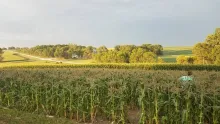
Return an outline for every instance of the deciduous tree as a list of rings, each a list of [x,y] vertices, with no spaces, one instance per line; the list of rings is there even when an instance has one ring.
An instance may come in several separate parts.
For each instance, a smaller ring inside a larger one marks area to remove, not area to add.
[[[193,49],[193,53],[197,58],[199,63],[200,61],[200,64],[215,64],[219,62],[216,62],[218,58],[219,54],[218,49],[220,48],[218,47],[220,44],[220,29],[218,29],[220,28],[216,29],[215,33],[207,36],[206,40],[205,41],[201,43],[197,43],[194,47]]]

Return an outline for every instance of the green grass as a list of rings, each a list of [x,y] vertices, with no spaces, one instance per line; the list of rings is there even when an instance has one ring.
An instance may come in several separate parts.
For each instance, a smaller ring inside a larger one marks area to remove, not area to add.
[[[4,59],[3,60],[0,64],[4,66],[5,65],[13,65],[11,66],[16,65],[31,64],[52,64],[52,63],[54,64],[55,62],[48,62],[40,60],[34,58],[30,58],[23,56],[20,55],[15,53],[12,51],[5,51],[3,54]]]
[[[4,59],[3,60],[2,64],[9,64],[13,63],[17,64],[22,63],[41,63],[46,61],[43,61],[32,58],[29,58],[13,52],[14,51],[4,51],[3,56]]]
[[[170,63],[175,63],[176,61],[176,57],[180,55],[182,55],[191,56],[192,54],[192,47],[164,47],[164,52],[163,50],[164,55],[160,57],[163,58],[165,62]]]
[[[44,115],[30,114],[32,113],[23,112],[12,109],[2,108],[0,108],[0,124],[74,124],[74,122],[70,120],[62,118],[57,118],[53,117],[51,118],[47,117]]]
[[[2,61],[5,62],[13,62],[17,61],[17,62],[21,61],[25,61],[29,60],[26,58],[13,53],[12,51],[5,51],[3,55],[4,60]]]
[[[56,62],[43,60],[40,60],[36,58],[24,56],[13,52],[14,51],[8,51],[8,50],[4,52],[3,56],[4,58],[2,63],[0,63],[2,65],[18,65],[29,64],[33,65],[38,64],[44,64],[48,65],[57,63]],[[76,60],[70,59],[68,60],[63,60],[66,62],[70,62],[68,63],[66,64],[86,64],[93,63],[93,60]]]

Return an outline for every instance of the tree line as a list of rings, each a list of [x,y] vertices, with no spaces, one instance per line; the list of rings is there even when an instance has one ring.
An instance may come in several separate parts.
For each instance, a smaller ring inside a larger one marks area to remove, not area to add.
[[[44,57],[49,57],[54,58],[52,57],[67,59],[71,59],[74,54],[75,56],[76,54],[77,58],[84,59],[91,59],[93,54],[95,50],[95,47],[89,46],[85,47],[87,46],[76,45],[74,44],[71,44],[67,45],[40,45],[30,48],[17,48],[16,51],[23,53],[24,53],[37,56]]]
[[[162,59],[157,57],[158,55],[162,55],[163,53],[163,47],[160,45],[144,44],[140,46],[132,45],[118,45],[113,48],[114,49],[109,49],[105,46],[98,47],[98,48],[91,46],[84,46],[73,44],[69,44],[67,45],[40,45],[30,48],[16,48],[17,51],[20,52],[32,55],[43,57],[52,57],[68,59],[76,58],[81,59],[93,59],[101,63],[143,63],[147,62],[149,63],[158,62],[163,62]]]

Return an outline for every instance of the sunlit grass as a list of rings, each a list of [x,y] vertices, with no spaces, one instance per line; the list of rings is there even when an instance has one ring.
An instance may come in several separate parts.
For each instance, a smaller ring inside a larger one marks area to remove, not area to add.
[[[19,56],[15,54],[11,51],[4,51],[3,56],[4,59],[3,60],[4,62],[8,62],[16,60],[19,61],[25,61],[26,58]]]
[[[9,50],[5,51],[3,55],[4,59],[3,62],[0,63],[1,66],[6,66],[23,65],[40,65],[38,64],[43,65],[41,64],[46,65],[57,64],[57,62],[53,61],[42,60],[32,57],[16,53],[12,52],[14,51],[7,51]],[[91,59],[87,60],[82,60],[72,59],[66,60],[62,60],[54,59],[57,61],[61,61],[66,64],[85,64],[94,63],[94,60]]]

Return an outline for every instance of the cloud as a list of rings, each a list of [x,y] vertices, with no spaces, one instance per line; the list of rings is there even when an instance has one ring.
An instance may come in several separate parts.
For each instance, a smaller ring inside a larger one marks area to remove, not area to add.
[[[204,0],[131,0],[56,0],[0,0],[0,42],[1,44],[7,40],[11,42],[19,40],[37,41],[39,42],[26,42],[27,45],[32,45],[45,43],[48,40],[48,44],[53,43],[67,43],[71,41],[75,41],[79,44],[102,44],[100,45],[111,44],[105,42],[113,40],[117,43],[128,41],[128,37],[132,42],[136,39],[142,41],[146,40],[146,36],[139,34],[146,34],[150,37],[160,33],[159,31],[154,32],[150,32],[150,30],[155,30],[154,26],[156,29],[158,25],[168,25],[169,29],[166,31],[171,33],[178,29],[174,22],[192,27],[196,23],[200,22],[201,26],[210,27],[210,29],[217,25],[220,20],[220,16],[218,13],[220,10],[219,6],[220,4],[219,0],[211,0],[213,1]],[[164,44],[164,39],[162,36],[161,39],[157,39],[159,43]],[[126,34],[137,34],[135,35],[126,36]],[[188,22],[193,22],[190,26]],[[175,34],[179,36],[184,34]],[[201,35],[205,33],[201,31]],[[189,36],[194,40],[193,36]],[[169,41],[168,37],[165,41]],[[145,26],[145,29],[140,28]],[[147,29],[149,27],[152,29]]]

